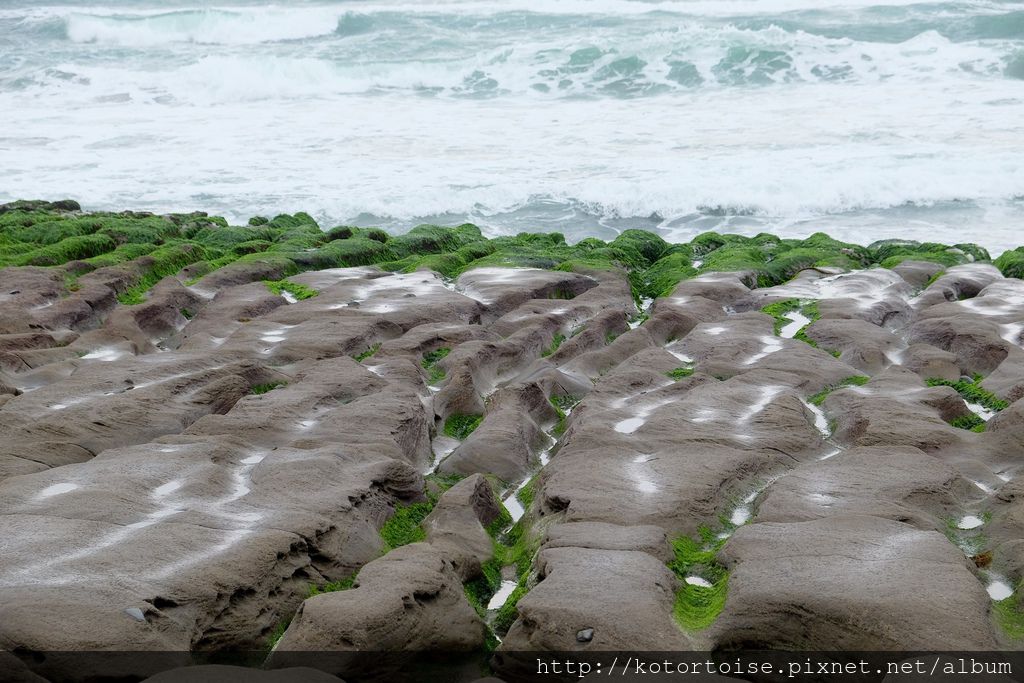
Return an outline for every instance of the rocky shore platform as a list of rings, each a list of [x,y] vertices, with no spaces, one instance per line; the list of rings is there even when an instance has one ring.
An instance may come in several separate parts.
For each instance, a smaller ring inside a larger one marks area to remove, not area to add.
[[[444,681],[520,680],[525,651],[919,650],[1018,650],[1024,640],[1024,339],[1024,248],[995,258],[977,246],[886,241],[863,247],[816,234],[805,240],[709,234],[675,246],[643,230],[570,245],[557,233],[484,238],[475,226],[421,226],[402,236],[352,226],[324,230],[305,214],[255,218],[243,227],[201,214],[86,213],[67,201],[0,205],[0,668],[21,680],[207,680],[282,680],[311,651],[326,653],[296,680],[400,680],[400,670],[382,670],[378,653],[465,653]],[[73,652],[92,652],[255,653],[262,671],[166,669],[167,658],[98,659],[99,672],[76,667]]]

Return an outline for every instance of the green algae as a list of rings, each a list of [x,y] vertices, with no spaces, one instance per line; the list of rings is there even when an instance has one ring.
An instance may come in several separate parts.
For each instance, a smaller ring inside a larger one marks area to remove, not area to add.
[[[966,402],[977,404],[989,410],[998,412],[1008,407],[1009,403],[984,388],[980,384],[983,378],[979,375],[975,375],[971,381],[962,380],[952,381],[936,378],[930,378],[925,381],[928,386],[948,386],[954,388]]]
[[[424,354],[421,365],[428,373],[428,383],[434,385],[444,380],[446,375],[444,369],[438,366],[439,362],[448,356],[451,351],[450,347],[442,347],[433,351]]]
[[[285,291],[299,300],[305,300],[316,296],[320,293],[314,289],[301,284],[285,280],[271,281],[267,279],[264,283],[270,292],[281,296]]]
[[[870,381],[870,377],[862,375],[856,375],[845,378],[837,383],[828,386],[808,398],[808,403],[818,406],[822,405],[827,397],[833,392],[844,387],[857,386],[862,386],[866,384]]]
[[[1011,596],[999,601],[994,602],[992,606],[996,621],[1003,633],[1013,640],[1024,640],[1024,613],[1020,600],[1020,586],[1018,585]]]
[[[862,247],[816,233],[804,240],[781,238],[765,233],[751,237],[710,232],[699,235],[687,244],[671,244],[652,232],[628,229],[608,243],[591,237],[569,245],[561,233],[524,233],[487,239],[476,225],[443,226],[421,225],[402,235],[390,235],[380,229],[339,226],[323,230],[308,213],[252,218],[246,226],[230,226],[223,218],[197,213],[160,216],[135,212],[82,213],[74,202],[20,202],[0,206],[0,266],[37,265],[54,268],[73,261],[94,268],[138,262],[144,280],[125,295],[127,302],[139,303],[154,283],[153,277],[175,274],[166,268],[150,268],[140,260],[166,247],[190,245],[207,274],[236,263],[262,264],[286,277],[305,270],[372,265],[401,273],[428,267],[451,279],[472,268],[485,266],[532,267],[584,273],[617,269],[627,275],[636,301],[668,294],[679,282],[709,271],[749,272],[751,281],[763,287],[782,283],[804,268],[837,267],[848,269],[895,265],[908,259],[937,262],[945,265],[990,260],[986,250],[971,244],[946,245],[893,239]],[[1024,252],[1019,249],[997,258],[996,264],[1006,275],[1024,275]]]
[[[286,382],[276,381],[274,382],[258,384],[252,387],[250,391],[251,395],[262,395],[280,387],[286,386]]]
[[[425,480],[430,485],[425,488],[426,500],[396,506],[392,515],[380,528],[379,533],[384,543],[384,553],[398,547],[425,540],[426,536],[422,523],[436,505],[442,494],[460,480],[460,476],[450,476],[428,475]]]
[[[544,357],[548,357],[554,354],[565,340],[566,338],[564,334],[556,333],[553,337],[551,344],[543,350],[541,356]]]
[[[361,362],[366,359],[373,356],[381,347],[381,343],[378,342],[372,345],[364,351],[360,353],[353,356],[353,359],[357,361],[357,362]]]
[[[483,415],[478,415],[456,414],[448,417],[444,424],[443,431],[445,435],[459,440],[463,440],[469,436],[480,424],[483,420]]]
[[[715,558],[726,539],[717,537],[709,527],[700,527],[698,539],[685,536],[672,540],[673,559],[667,564],[681,582],[673,607],[673,616],[680,627],[689,631],[699,631],[711,625],[724,608],[728,590],[729,573]],[[710,585],[706,586],[687,583],[686,577],[698,576]]]
[[[690,367],[679,367],[665,373],[667,377],[676,381],[683,379],[690,376],[694,373],[694,368]]]
[[[354,585],[358,574],[352,574],[352,575],[337,581],[328,582],[321,585],[314,584],[310,585],[306,598],[322,594],[350,590]]]

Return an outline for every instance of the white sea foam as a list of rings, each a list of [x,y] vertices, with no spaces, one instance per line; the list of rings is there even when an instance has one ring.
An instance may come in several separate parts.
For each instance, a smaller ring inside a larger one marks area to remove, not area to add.
[[[894,234],[911,239],[961,241],[963,224],[974,226],[969,236],[996,251],[1017,245],[1024,170],[1014,143],[1024,134],[1024,67],[1020,41],[1000,31],[957,37],[958,28],[981,18],[994,25],[1024,4],[975,0],[933,8],[912,0],[849,0],[825,5],[808,0],[594,0],[483,2],[373,2],[259,7],[227,0],[216,7],[161,8],[136,0],[109,0],[92,5],[0,8],[10,64],[0,62],[0,108],[6,115],[0,146],[6,165],[0,200],[72,193],[90,208],[205,209],[242,222],[253,214],[307,209],[326,222],[379,223],[402,229],[425,219],[474,220],[493,234],[556,228],[572,239],[622,230],[624,217],[679,241],[713,227],[750,235],[767,229],[797,237],[825,229],[838,238],[862,243]],[[60,150],[60,164],[44,162],[52,150]]]

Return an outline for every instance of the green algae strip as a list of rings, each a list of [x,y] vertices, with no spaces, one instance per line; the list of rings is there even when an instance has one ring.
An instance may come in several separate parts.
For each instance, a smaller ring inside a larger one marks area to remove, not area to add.
[[[377,353],[383,344],[380,343],[375,343],[362,352],[351,357],[358,362],[361,362],[366,359],[371,357]]]
[[[480,424],[483,420],[483,415],[478,415],[456,414],[448,417],[444,424],[443,431],[445,435],[459,440],[463,440],[469,436]]]
[[[992,260],[983,248],[970,244],[949,245],[886,240],[863,246],[839,241],[819,232],[803,240],[785,239],[765,233],[753,237],[707,232],[684,244],[670,244],[657,234],[637,229],[625,230],[609,242],[590,237],[570,245],[560,233],[532,233],[486,238],[476,225],[440,226],[423,224],[402,235],[390,235],[380,229],[342,226],[324,229],[307,213],[252,218],[246,226],[229,225],[225,219],[196,212],[158,216],[141,212],[82,212],[76,202],[22,202],[0,205],[0,266],[63,267],[74,262],[74,268],[67,271],[69,292],[83,273],[102,267],[129,265],[132,277],[119,296],[125,304],[142,303],[149,289],[162,278],[188,267],[190,284],[233,264],[257,263],[279,274],[268,282],[300,299],[315,294],[283,279],[300,272],[330,268],[376,265],[387,271],[408,272],[427,267],[450,279],[477,266],[530,267],[577,272],[618,269],[626,272],[636,300],[668,295],[680,281],[711,271],[750,271],[760,287],[782,284],[801,270],[813,267],[838,267],[851,270],[877,266],[892,267],[905,260],[924,260],[947,266]],[[995,263],[1008,277],[1024,274],[1024,247],[1003,254]]]
[[[435,385],[444,380],[446,376],[445,370],[438,365],[439,362],[448,356],[451,351],[450,347],[442,347],[432,351],[425,353],[421,362],[421,366],[428,372],[428,384]]]
[[[301,284],[285,280],[271,281],[267,280],[263,282],[271,292],[278,295],[281,295],[286,292],[292,295],[298,300],[305,300],[316,296],[320,293],[314,289]]]
[[[724,608],[727,595],[729,576],[728,572],[715,558],[726,539],[716,537],[709,527],[701,527],[698,539],[683,536],[672,541],[674,558],[667,564],[681,582],[681,588],[677,591],[672,615],[683,630],[698,631],[706,628],[712,624]],[[700,579],[701,583],[690,583],[687,579]]]
[[[930,378],[926,380],[927,386],[948,386],[954,388],[966,402],[976,404],[995,412],[1001,411],[1008,407],[1009,403],[981,386],[982,375],[975,375],[971,381],[963,380],[951,381],[938,378]]]
[[[808,403],[817,406],[822,405],[827,397],[833,392],[844,387],[857,386],[862,386],[866,384],[870,381],[870,377],[862,375],[856,375],[845,378],[836,384],[828,386],[822,390],[812,395],[808,399]]]
[[[392,515],[381,527],[379,533],[384,543],[384,552],[405,545],[423,540],[427,537],[421,525],[436,505],[441,495],[461,479],[459,475],[440,475],[432,474],[425,478],[429,485],[426,491],[426,500],[397,506]]]

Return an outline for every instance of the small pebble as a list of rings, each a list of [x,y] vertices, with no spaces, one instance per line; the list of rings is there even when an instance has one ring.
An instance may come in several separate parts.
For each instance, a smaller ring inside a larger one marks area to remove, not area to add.
[[[583,643],[592,641],[594,633],[594,629],[590,628],[579,630],[576,636],[577,641]]]

